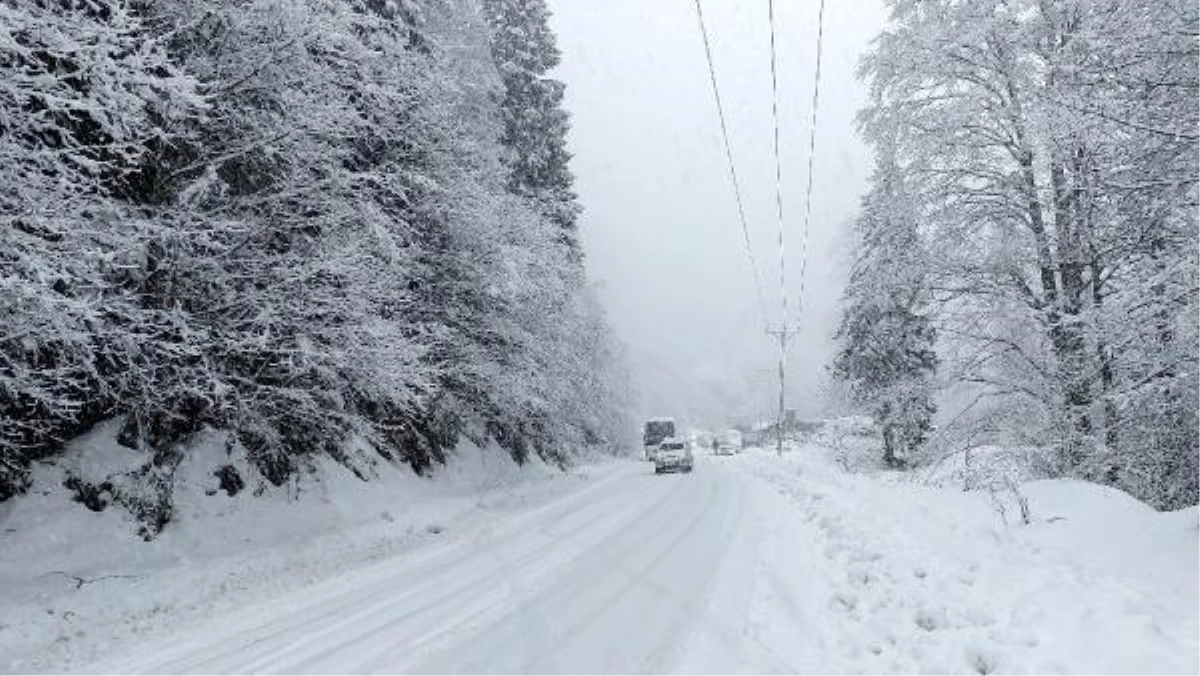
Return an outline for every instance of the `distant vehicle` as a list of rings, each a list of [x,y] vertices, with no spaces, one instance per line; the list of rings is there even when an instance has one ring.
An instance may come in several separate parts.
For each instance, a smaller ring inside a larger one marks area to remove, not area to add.
[[[690,443],[685,439],[674,437],[669,437],[661,442],[654,458],[656,474],[673,471],[691,472],[693,467],[693,456]]]
[[[676,432],[675,420],[669,418],[649,419],[644,426],[643,440],[646,460],[653,461],[660,445],[664,440],[675,436]]]
[[[733,429],[725,431],[717,440],[716,454],[721,455],[732,455],[740,452],[743,448],[743,439],[740,431]]]

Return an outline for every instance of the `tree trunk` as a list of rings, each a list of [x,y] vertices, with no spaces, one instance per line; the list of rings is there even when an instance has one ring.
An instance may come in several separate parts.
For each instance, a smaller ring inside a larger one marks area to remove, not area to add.
[[[1086,332],[1082,315],[1088,284],[1084,273],[1087,268],[1083,243],[1083,233],[1088,226],[1084,221],[1085,210],[1083,206],[1086,159],[1083,148],[1075,147],[1066,161],[1056,152],[1052,154],[1050,174],[1055,206],[1055,222],[1059,267],[1059,299],[1057,321],[1049,325],[1050,335],[1058,363],[1059,377],[1072,432],[1067,444],[1067,462],[1074,468],[1079,468],[1091,453],[1093,430],[1091,407],[1093,402],[1091,357],[1087,348]]]
[[[895,451],[896,439],[896,430],[894,425],[890,424],[884,424],[883,429],[884,454],[883,458],[885,463],[889,466],[894,466],[896,463],[896,455]]]
[[[1097,331],[1096,359],[1099,366],[1099,396],[1103,402],[1104,412],[1104,435],[1105,445],[1110,454],[1118,448],[1120,441],[1120,415],[1117,407],[1111,396],[1115,381],[1113,363],[1114,357],[1104,336]],[[1091,265],[1092,306],[1099,310],[1103,300],[1100,285],[1102,267],[1093,254]]]

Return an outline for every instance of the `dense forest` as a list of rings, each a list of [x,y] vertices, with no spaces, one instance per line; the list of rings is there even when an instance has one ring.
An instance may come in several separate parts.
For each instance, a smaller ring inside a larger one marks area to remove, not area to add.
[[[544,0],[5,0],[0,1],[0,502],[27,489],[32,464],[61,454],[66,442],[104,420],[120,419],[120,443],[143,456],[142,466],[100,486],[76,485],[82,501],[120,503],[144,521],[151,536],[170,518],[172,475],[196,433],[205,427],[229,432],[230,453],[243,453],[263,479],[279,485],[324,454],[357,469],[356,453],[426,472],[462,439],[499,446],[521,462],[535,455],[562,465],[581,452],[612,447],[628,435],[622,356],[585,278],[566,140],[563,85],[547,75],[559,60]]]
[[[1078,477],[1119,487],[1162,509],[1196,505],[1198,497],[1197,226],[1198,186],[1197,4],[1188,0],[890,0],[891,22],[860,66],[872,97],[859,119],[861,131],[876,151],[877,166],[855,227],[857,244],[834,372],[883,426],[889,460],[900,465],[935,460],[938,454],[987,443],[1029,448],[1041,475]],[[933,430],[936,403],[951,392],[955,415]]]

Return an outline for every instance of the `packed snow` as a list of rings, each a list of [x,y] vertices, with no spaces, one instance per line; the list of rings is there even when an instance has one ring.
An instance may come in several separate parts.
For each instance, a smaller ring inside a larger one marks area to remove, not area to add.
[[[614,461],[562,473],[541,466],[521,468],[474,448],[461,448],[457,469],[427,480],[398,472],[366,485],[332,465],[323,480],[264,498],[207,496],[201,476],[177,520],[151,544],[128,537],[130,526],[111,510],[96,514],[37,491],[6,506],[0,555],[0,670],[104,672],[475,672],[1194,673],[1198,670],[1197,509],[1160,514],[1117,490],[1071,481],[1032,481],[1006,493],[925,482],[912,473],[846,471],[833,449],[809,444],[782,455],[754,448],[734,457],[698,453],[695,473],[656,477],[649,462]],[[54,528],[33,528],[55,499]],[[1027,524],[1017,504],[1027,503]]]

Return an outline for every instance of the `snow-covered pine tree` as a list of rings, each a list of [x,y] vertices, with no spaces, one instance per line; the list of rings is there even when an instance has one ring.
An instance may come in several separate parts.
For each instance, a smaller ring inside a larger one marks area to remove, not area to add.
[[[568,117],[562,106],[564,85],[545,74],[558,64],[560,56],[549,23],[549,13],[545,0],[483,0],[484,12],[491,29],[491,51],[503,85],[500,108],[503,127],[501,141],[505,148],[504,162],[508,172],[508,186],[511,191],[532,201],[540,212],[561,228],[561,237],[578,252],[576,223],[579,207],[572,189],[573,177],[568,166],[570,155],[566,148],[566,137],[569,127]]]
[[[908,466],[926,439],[934,412],[932,378],[939,362],[934,349],[936,336],[928,312],[928,290],[924,246],[918,234],[918,214],[906,194],[902,173],[896,163],[892,139],[898,130],[886,125],[881,129],[867,128],[869,133],[883,133],[877,167],[855,225],[858,241],[846,294],[842,320],[835,336],[841,345],[833,364],[832,375],[848,383],[852,400],[872,413],[882,435],[884,463],[896,467]]]

